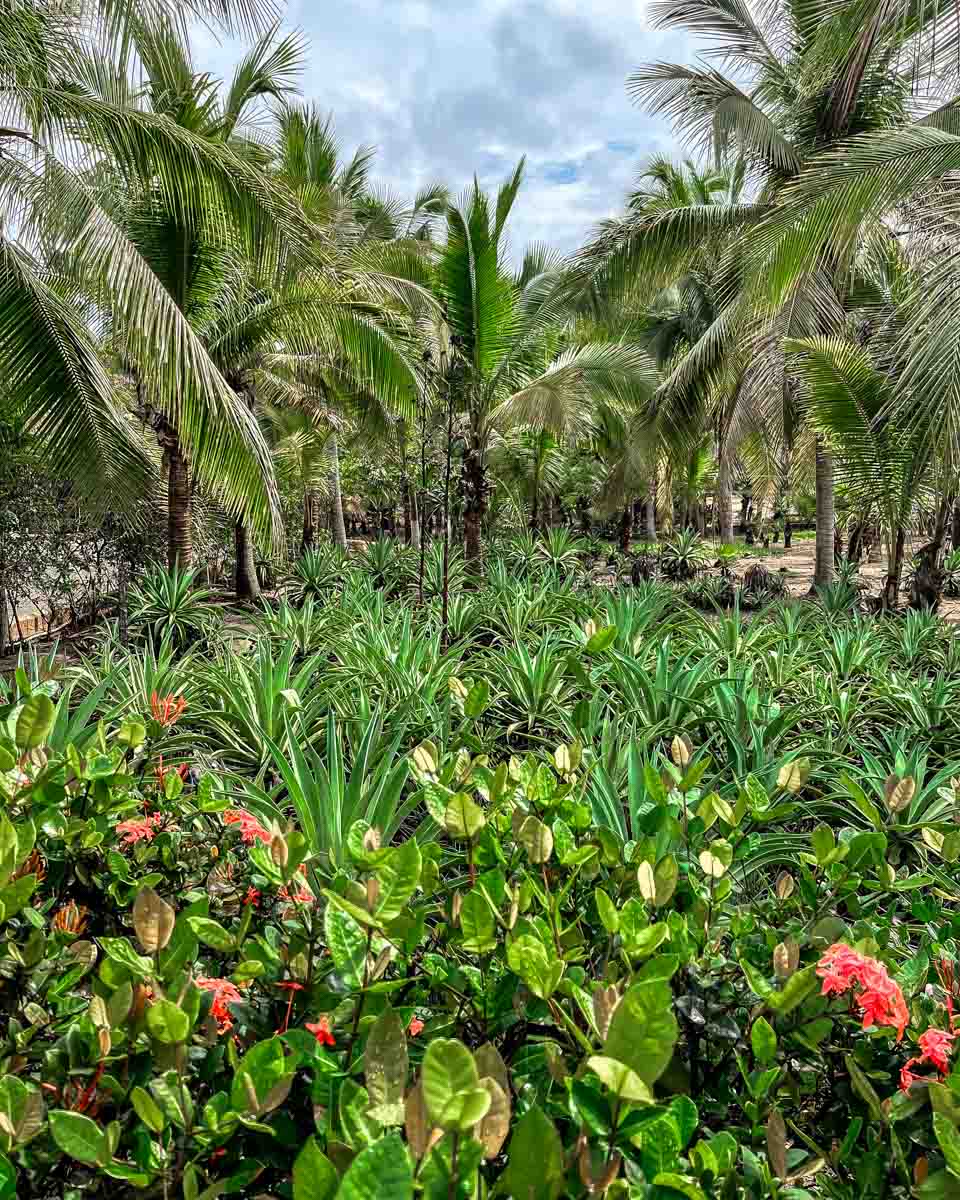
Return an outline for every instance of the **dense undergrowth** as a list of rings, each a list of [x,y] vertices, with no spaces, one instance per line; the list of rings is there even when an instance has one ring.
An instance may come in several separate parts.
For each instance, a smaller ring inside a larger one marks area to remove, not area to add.
[[[121,1196],[427,1197],[627,1195],[641,1197],[952,1197],[960,1193],[960,1078],[950,1075],[957,948],[960,652],[950,627],[923,613],[880,619],[855,614],[845,589],[755,612],[697,612],[662,582],[613,591],[589,586],[577,561],[547,544],[491,561],[483,586],[467,589],[457,561],[444,636],[439,556],[427,555],[422,606],[416,557],[372,549],[362,563],[318,553],[299,563],[285,599],[238,624],[174,579],[146,579],[134,597],[130,646],[109,628],[91,638],[79,663],[25,661],[1,701],[0,781],[8,806],[0,822],[0,1197]]]

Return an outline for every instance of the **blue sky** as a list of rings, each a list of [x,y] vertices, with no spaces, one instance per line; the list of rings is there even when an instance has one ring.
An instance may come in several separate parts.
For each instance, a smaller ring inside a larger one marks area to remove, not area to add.
[[[310,39],[303,93],[332,114],[346,150],[363,143],[378,148],[374,176],[402,195],[412,195],[418,186],[438,180],[459,191],[477,174],[485,186],[494,185],[509,173],[522,153],[527,155],[527,178],[510,227],[514,255],[529,241],[542,240],[567,251],[575,247],[595,222],[614,213],[646,155],[676,149],[668,127],[634,106],[626,97],[625,80],[632,68],[659,59],[688,61],[693,49],[684,36],[652,30],[644,17],[645,4],[623,0],[472,0],[348,0],[338,5],[316,0],[291,0],[285,26],[302,29]],[[241,49],[200,32],[194,43],[197,69],[228,73]]]

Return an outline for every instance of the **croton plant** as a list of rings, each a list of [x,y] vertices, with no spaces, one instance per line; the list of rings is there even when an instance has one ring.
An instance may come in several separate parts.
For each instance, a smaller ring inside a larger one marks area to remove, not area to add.
[[[47,695],[25,685],[0,715],[0,1198],[250,1196],[291,1200],[516,1197],[754,1198],[960,1197],[960,1073],[952,1073],[957,1003],[954,894],[924,889],[923,854],[954,831],[929,828],[906,866],[891,860],[884,831],[811,829],[808,853],[766,877],[738,869],[774,822],[804,822],[794,803],[809,764],[786,762],[772,795],[751,776],[741,781],[735,805],[699,787],[708,759],[681,736],[665,747],[660,768],[646,764],[635,841],[593,824],[583,791],[592,766],[574,743],[496,762],[471,750],[468,720],[444,753],[426,741],[411,756],[420,820],[413,836],[384,845],[379,830],[360,820],[346,832],[347,858],[334,863],[315,848],[309,829],[267,822],[211,774],[199,774],[164,750],[184,707],[180,697],[154,697],[150,711],[69,742]],[[456,681],[462,712],[482,710],[485,686]],[[891,779],[887,799],[895,812],[910,781]]]

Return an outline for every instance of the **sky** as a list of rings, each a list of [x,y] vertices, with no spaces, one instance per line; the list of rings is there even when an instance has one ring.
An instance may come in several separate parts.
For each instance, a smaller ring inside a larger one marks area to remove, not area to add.
[[[629,73],[643,63],[659,60],[690,61],[695,50],[685,35],[652,30],[644,15],[645,3],[634,0],[428,0],[351,0],[337,5],[324,0],[290,0],[285,27],[302,29],[310,42],[302,84],[305,96],[333,115],[339,137],[348,153],[361,144],[377,148],[373,177],[404,197],[411,197],[419,186],[440,181],[458,193],[477,175],[484,187],[493,187],[510,174],[521,155],[527,155],[525,182],[510,222],[511,251],[517,258],[531,241],[544,241],[566,252],[575,248],[598,220],[614,214],[647,156],[678,150],[668,126],[632,104],[624,87]],[[194,41],[196,67],[219,75],[229,73],[243,48],[200,31]]]

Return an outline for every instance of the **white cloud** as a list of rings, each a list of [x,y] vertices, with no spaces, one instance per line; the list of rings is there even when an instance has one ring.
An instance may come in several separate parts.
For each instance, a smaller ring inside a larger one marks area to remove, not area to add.
[[[641,3],[601,0],[476,0],[466,5],[444,0],[355,0],[340,6],[304,0],[289,5],[287,26],[304,28],[310,42],[303,84],[304,95],[332,114],[346,150],[360,144],[377,147],[377,179],[404,194],[427,182],[442,181],[458,192],[477,173],[485,186],[495,186],[526,153],[528,178],[514,212],[511,240],[516,249],[531,240],[544,240],[565,250],[573,249],[597,220],[616,212],[639,163],[650,154],[672,148],[670,130],[629,103],[625,89],[626,75],[642,63],[658,59],[689,60],[692,49],[683,37],[650,30]],[[217,46],[208,37],[195,48],[199,68],[226,73],[242,51],[236,44]]]

